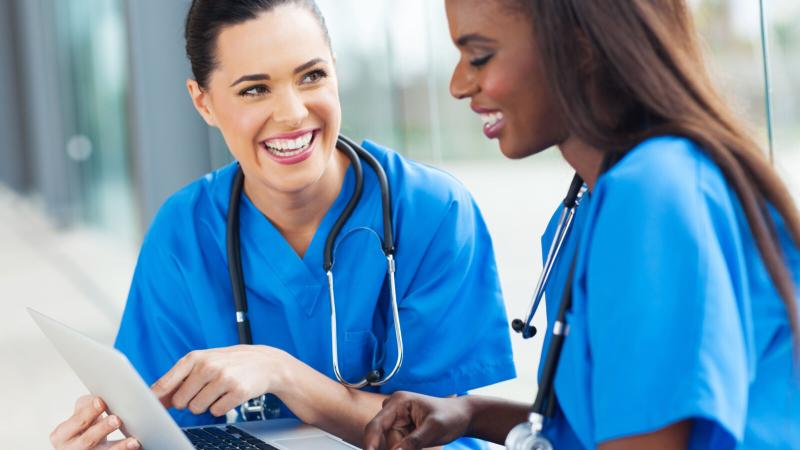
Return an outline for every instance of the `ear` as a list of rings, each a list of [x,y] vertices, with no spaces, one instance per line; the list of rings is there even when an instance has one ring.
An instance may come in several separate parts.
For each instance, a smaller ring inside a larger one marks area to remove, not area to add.
[[[209,94],[202,88],[200,86],[196,80],[191,79],[187,79],[186,83],[187,89],[192,100],[194,107],[209,126],[216,126],[215,116],[212,108],[210,102]]]

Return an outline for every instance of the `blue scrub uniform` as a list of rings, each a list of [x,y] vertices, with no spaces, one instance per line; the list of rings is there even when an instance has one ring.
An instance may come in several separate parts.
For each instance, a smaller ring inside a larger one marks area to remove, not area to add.
[[[370,390],[387,394],[399,389],[445,397],[515,377],[508,328],[491,240],[477,206],[465,188],[448,174],[402,158],[399,154],[367,141],[363,146],[380,161],[386,171],[392,194],[397,269],[396,282],[405,356],[401,370],[384,386]],[[176,361],[193,350],[231,346],[239,344],[226,257],[226,215],[235,165],[230,165],[187,186],[163,204],[144,240],[116,343],[148,383],[153,383],[171,368]],[[303,258],[299,257],[269,220],[258,211],[246,196],[242,198],[240,216],[243,267],[254,343],[280,348],[332,379],[330,307],[323,264],[324,240],[352,194],[355,178],[351,167],[346,174],[342,190],[323,220]],[[335,291],[337,302],[340,367],[346,380],[360,380],[371,368],[382,367],[387,374],[396,361],[395,336],[391,317],[385,259],[375,232],[382,237],[382,210],[377,176],[365,162],[363,197],[337,239],[334,256]],[[215,422],[209,414],[196,416],[188,411],[169,411],[182,427]],[[480,446],[467,439],[454,444],[454,448]],[[283,415],[292,416],[284,406]]]
[[[590,449],[607,440],[656,431],[679,420],[694,420],[689,449],[755,449],[800,448],[800,377],[793,369],[790,327],[785,309],[767,273],[738,201],[719,169],[691,140],[662,136],[642,142],[598,180],[593,192],[584,198],[546,294],[548,322],[552,326],[576,247],[580,249],[573,284],[574,304],[568,315],[570,333],[565,342],[555,384],[559,408],[544,430],[559,449]],[[780,218],[773,213],[778,237],[796,284],[800,258]],[[541,242],[548,249],[558,220],[554,216]]]

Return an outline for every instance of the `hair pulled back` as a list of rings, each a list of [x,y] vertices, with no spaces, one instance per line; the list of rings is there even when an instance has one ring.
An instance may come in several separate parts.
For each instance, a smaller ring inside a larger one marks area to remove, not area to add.
[[[330,38],[324,18],[314,0],[193,0],[188,12],[185,24],[185,47],[187,56],[190,62],[193,76],[201,88],[206,89],[211,72],[215,70],[217,63],[215,55],[217,39],[223,27],[239,24],[254,19],[261,14],[271,11],[278,6],[289,5],[298,5],[308,10],[318,22],[326,40],[330,46]]]

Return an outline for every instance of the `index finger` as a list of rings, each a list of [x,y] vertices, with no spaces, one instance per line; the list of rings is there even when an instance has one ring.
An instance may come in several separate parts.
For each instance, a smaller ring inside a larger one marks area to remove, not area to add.
[[[182,358],[165,374],[151,386],[153,392],[167,408],[171,406],[171,394],[175,392],[192,371],[195,365],[193,353],[190,353]]]
[[[105,410],[105,405],[99,397],[87,395],[79,398],[76,402],[74,412],[72,416],[57,426],[50,435],[51,443],[63,443],[73,438],[88,429]]]
[[[386,441],[385,436],[388,431],[392,429],[398,418],[398,408],[397,403],[388,402],[384,402],[384,408],[367,424],[365,428],[362,446],[364,450],[376,450],[386,448]]]

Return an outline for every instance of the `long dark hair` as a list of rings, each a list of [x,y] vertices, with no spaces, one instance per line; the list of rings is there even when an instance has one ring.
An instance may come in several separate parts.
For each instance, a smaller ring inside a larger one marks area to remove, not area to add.
[[[685,0],[512,0],[530,14],[537,43],[555,101],[571,133],[590,145],[611,152],[623,151],[650,137],[669,134],[687,137],[697,143],[719,167],[738,197],[764,263],[785,306],[798,351],[799,324],[794,282],[783,255],[767,205],[772,205],[784,221],[795,244],[800,244],[800,215],[790,194],[762,151],[716,91],[705,68],[694,24]]]
[[[324,18],[314,0],[193,0],[188,12],[185,24],[186,53],[191,65],[193,76],[201,88],[206,88],[210,75],[216,67],[217,63],[215,56],[217,38],[222,28],[232,25],[239,24],[252,19],[263,13],[268,12],[279,6],[292,4],[304,7],[317,19],[326,40],[330,46],[330,37]]]

